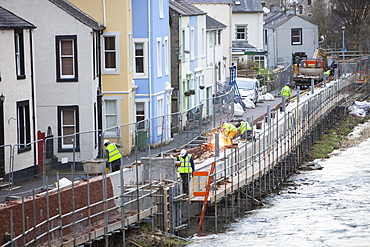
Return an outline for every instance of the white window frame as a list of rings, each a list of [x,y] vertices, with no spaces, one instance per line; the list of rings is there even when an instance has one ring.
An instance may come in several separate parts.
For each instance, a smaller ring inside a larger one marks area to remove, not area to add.
[[[18,150],[19,152],[23,152],[26,151],[31,150],[31,138],[30,109],[29,101],[27,100],[23,101],[17,102],[17,127],[18,145],[19,143]]]
[[[133,53],[132,61],[133,65],[133,74],[134,78],[148,78],[148,39],[143,38],[139,38],[137,39],[133,39],[133,49],[132,47]],[[144,61],[143,60],[144,66],[144,73],[136,73],[136,56],[135,51],[136,53],[135,44],[137,44],[138,43],[143,43],[143,49],[144,49],[143,53]]]
[[[139,103],[144,103],[144,119],[148,119],[149,118],[148,115],[148,107],[149,99],[136,99],[135,102],[135,112],[134,110],[135,118],[134,117],[136,123],[137,121],[137,116],[136,111],[137,113],[136,104]],[[145,128],[147,128],[148,121],[145,121]]]
[[[158,136],[162,135],[163,133],[163,127],[164,129],[163,123],[164,125],[163,116],[165,115],[164,112],[164,99],[163,95],[157,97],[157,108],[158,110],[157,114],[158,118],[157,125],[158,126],[157,131]]]
[[[165,71],[165,75],[169,75],[169,46],[168,37],[166,37],[168,36],[164,37],[163,41],[164,47],[164,63]]]
[[[261,55],[255,55],[254,58],[254,62],[258,64],[259,68],[264,68],[265,66],[265,56]],[[262,65],[264,66],[261,66]]]
[[[302,39],[303,37],[302,32],[303,32],[302,28],[292,28],[291,31],[291,44],[294,45],[302,45],[303,43]],[[295,31],[299,31],[299,35],[294,35],[293,32]],[[299,41],[293,41],[294,38],[299,38]]]
[[[61,151],[66,151],[71,152],[73,148],[74,143],[73,142],[73,138],[77,138],[75,140],[75,145],[76,151],[78,150],[79,152],[80,143],[79,138],[79,134],[77,134],[73,136],[72,137],[70,133],[64,133],[66,127],[72,127],[73,129],[73,133],[79,133],[79,107],[75,105],[70,105],[72,106],[58,106],[58,135],[63,137],[58,140],[58,150]],[[64,125],[63,123],[64,121],[63,116],[65,111],[72,111],[73,113],[73,124],[68,124]]]
[[[116,126],[120,126],[121,120],[120,111],[121,113],[121,104],[122,96],[104,96],[103,101],[104,99],[104,106],[103,110],[104,116],[104,137],[111,138],[118,138],[120,135],[120,128],[114,129],[107,131],[107,117],[106,101],[115,101],[116,105],[116,114],[115,114],[117,119],[116,120]]]
[[[156,45],[157,61],[157,75],[158,77],[162,77],[162,58],[161,39],[159,36],[156,40]]]
[[[164,9],[163,0],[158,0],[159,12],[159,18],[162,19],[164,18]]]
[[[102,74],[119,74],[120,72],[120,38],[121,32],[104,32],[102,36],[102,61]],[[116,53],[115,61],[116,63],[116,67],[114,68],[106,68],[105,65],[105,52],[106,54],[105,47],[105,37],[114,37],[115,39],[115,48],[114,52]]]
[[[25,79],[26,75],[25,74],[25,66],[24,40],[23,29],[16,29],[15,31],[14,29],[15,35],[15,46],[16,66],[16,71],[17,79]]]
[[[235,28],[235,40],[243,41],[247,41],[248,39],[248,26],[246,25],[236,25]],[[244,32],[243,32],[245,37],[242,39],[238,38],[238,34],[242,32],[238,32],[238,28],[244,28]]]

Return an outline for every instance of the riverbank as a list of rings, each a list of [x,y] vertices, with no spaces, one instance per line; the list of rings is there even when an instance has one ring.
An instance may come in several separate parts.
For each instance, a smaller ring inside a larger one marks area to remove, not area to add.
[[[326,133],[322,135],[319,139],[310,149],[303,161],[300,165],[299,168],[303,170],[311,169],[315,169],[315,160],[327,159],[332,155],[335,150],[346,149],[357,145],[366,139],[370,137],[370,126],[366,128],[361,128],[362,130],[358,133],[351,135],[350,134],[356,127],[363,124],[367,124],[370,118],[369,116],[363,117],[359,117],[351,115],[346,115],[334,124]]]
[[[160,231],[157,229],[152,230],[151,224],[147,223],[142,223],[139,228],[133,228],[129,229],[126,233],[126,246],[145,247],[178,247],[185,246],[189,243],[185,239]],[[121,246],[120,244],[116,246]]]
[[[330,128],[326,133],[321,136],[317,142],[313,145],[301,164],[299,165],[300,170],[317,170],[322,168],[316,165],[316,161],[326,159],[335,154],[335,150],[343,150],[357,145],[364,140],[370,137],[370,117],[362,118],[364,117],[358,117],[351,115],[345,115]],[[174,236],[157,231],[152,232],[148,226],[145,226],[138,229],[131,229],[127,234],[127,242],[128,246],[165,246],[176,247],[185,246],[189,243],[184,239],[177,238]],[[357,126],[361,131],[355,131]],[[358,127],[367,124],[367,127]]]

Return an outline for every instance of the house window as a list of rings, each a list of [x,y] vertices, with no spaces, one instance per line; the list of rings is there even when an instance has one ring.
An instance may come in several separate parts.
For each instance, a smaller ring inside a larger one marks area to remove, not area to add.
[[[205,30],[206,29],[202,28],[202,54],[206,53],[205,52],[205,43],[206,35]]]
[[[74,82],[78,81],[77,50],[77,35],[71,35],[69,36],[56,36],[56,40],[57,68],[57,82]]]
[[[291,35],[292,45],[302,45],[302,30],[301,28],[297,28],[295,29],[291,29]]]
[[[164,41],[164,58],[165,74],[168,75],[169,75],[169,55],[168,48],[169,50],[168,41],[168,37],[165,37],[163,43]]]
[[[134,77],[138,78],[139,77],[146,77],[148,73],[147,72],[148,66],[147,55],[147,40],[145,39],[135,39],[134,42]]]
[[[157,54],[157,73],[158,77],[161,77],[162,75],[162,61],[161,44],[161,38],[157,38],[156,40]]]
[[[15,30],[15,53],[16,65],[16,69],[17,79],[25,79],[26,77],[25,72],[24,53],[24,47],[23,30]]]
[[[79,119],[78,106],[58,106],[58,134],[61,138],[58,139],[58,152],[72,152],[75,144],[76,151],[79,151],[79,135],[74,134],[79,132]]]
[[[157,102],[158,106],[157,104],[158,110],[158,120],[157,125],[158,123],[157,133],[158,135],[162,135],[164,126],[163,127],[164,121],[163,122],[164,110],[164,102],[163,98],[159,98]]]
[[[243,40],[247,41],[247,26],[236,26],[236,40]]]
[[[312,5],[312,1],[310,0],[308,0],[308,5]]]
[[[143,74],[144,72],[144,43],[135,43],[135,73],[138,74]]]
[[[218,45],[221,45],[221,39],[222,41],[221,33],[222,35],[222,30],[218,30]]]
[[[31,144],[30,146],[31,138],[30,117],[29,106],[29,102],[30,101],[27,100],[23,101],[17,102],[17,116],[18,114],[17,120],[18,144],[20,145],[18,151],[19,153],[31,150]]]
[[[299,7],[299,14],[303,14],[303,6],[301,4]]]
[[[118,103],[116,99],[106,99],[105,102],[105,121],[106,135],[113,136],[119,135],[118,134],[118,130],[117,126],[119,125],[118,110]]]
[[[180,57],[182,62],[186,61],[185,60],[186,43],[186,34],[185,30],[182,30],[181,40],[182,44],[180,45],[181,51],[181,57]]]
[[[103,45],[102,43],[103,51],[103,71],[101,71],[105,74],[118,74],[119,72],[119,56],[120,58],[119,49],[119,33],[113,32],[107,32],[103,34]]]
[[[264,68],[265,66],[265,60],[264,56],[254,56],[254,62],[257,63],[259,68]]]
[[[145,102],[136,102],[136,121],[138,124],[138,130],[146,129],[145,128],[146,125],[144,120],[146,119],[145,108]]]
[[[190,43],[191,49],[190,47],[191,56],[191,60],[192,60],[196,59],[194,58],[195,52],[195,34],[194,29],[192,26],[191,31]]]
[[[217,72],[218,78],[217,76],[219,82],[221,79],[221,62],[218,62],[218,67]]]

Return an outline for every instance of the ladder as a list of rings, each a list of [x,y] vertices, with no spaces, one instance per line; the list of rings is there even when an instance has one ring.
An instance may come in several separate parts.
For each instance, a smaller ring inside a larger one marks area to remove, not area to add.
[[[206,208],[211,186],[210,186],[212,182],[215,168],[216,162],[212,162],[212,163],[206,187],[206,190],[203,202],[202,209],[198,226],[198,231],[200,231],[202,230],[202,226],[204,219]]]
[[[234,94],[234,98],[235,102],[240,104],[244,112],[247,108],[245,104],[242,100],[239,89],[236,82],[236,66],[234,65],[229,67],[230,73],[230,80],[229,84],[233,90]]]

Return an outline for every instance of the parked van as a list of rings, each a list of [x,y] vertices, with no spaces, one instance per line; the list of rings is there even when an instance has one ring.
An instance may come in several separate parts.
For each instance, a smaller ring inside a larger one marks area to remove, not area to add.
[[[236,83],[239,89],[240,94],[242,98],[248,98],[255,104],[258,102],[260,97],[262,93],[261,92],[260,82],[257,79],[253,78],[236,78]]]

